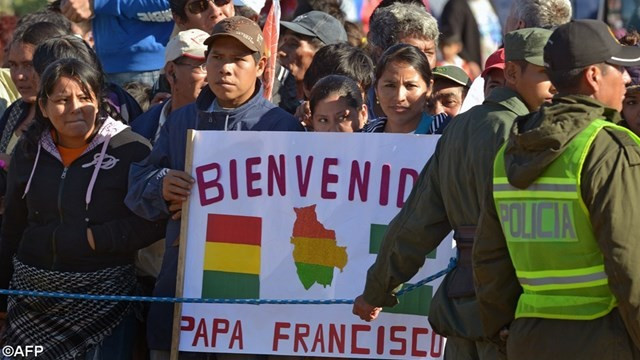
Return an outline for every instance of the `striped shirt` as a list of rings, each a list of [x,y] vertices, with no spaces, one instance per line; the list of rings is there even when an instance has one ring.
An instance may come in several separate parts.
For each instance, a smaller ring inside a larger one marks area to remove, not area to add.
[[[431,117],[433,119],[428,127],[426,131],[417,129],[414,133],[419,134],[441,134],[452,118],[445,113],[441,113]],[[368,122],[363,128],[360,132],[371,133],[383,133],[387,122],[387,117],[379,117],[381,118],[374,119]]]

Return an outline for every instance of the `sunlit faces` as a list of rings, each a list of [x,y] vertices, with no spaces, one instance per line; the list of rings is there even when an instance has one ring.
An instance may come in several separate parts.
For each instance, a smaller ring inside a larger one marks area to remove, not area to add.
[[[432,69],[436,66],[437,61],[436,54],[436,45],[434,40],[430,40],[426,38],[422,37],[408,36],[400,38],[398,42],[408,44],[417,47],[420,51],[424,53],[428,60],[429,64]]]
[[[210,33],[215,25],[220,21],[224,19],[235,15],[235,9],[232,1],[222,2],[218,6],[213,0],[189,0],[185,5],[186,19],[175,16],[174,17],[180,30],[197,29]]]
[[[636,86],[632,88],[628,88],[625,97],[623,104],[622,114],[624,118],[628,124],[630,129],[635,133],[640,136],[640,87]]]
[[[635,133],[640,136],[640,87],[636,86],[627,89],[623,103],[622,115],[624,119],[627,123],[630,129]]]
[[[184,56],[169,63],[166,68],[167,78],[172,90],[172,94],[173,101],[177,101],[182,105],[195,101],[200,92],[201,88],[206,84],[207,80],[206,62]]]
[[[319,101],[312,110],[312,123],[314,131],[321,132],[355,132],[361,129],[364,125],[367,119],[367,109],[365,104],[359,110],[350,106],[345,98],[334,93]]]
[[[28,103],[35,103],[37,95],[39,78],[33,67],[32,61],[35,48],[33,45],[20,42],[16,42],[10,47],[8,55],[8,62],[10,70],[10,74],[13,81],[23,100]]]
[[[530,111],[535,111],[545,102],[551,102],[556,90],[551,83],[548,77],[544,67],[522,61],[517,63],[513,62],[507,63],[507,72],[514,72],[515,89],[522,98]]]
[[[305,74],[311,63],[314,56],[318,49],[313,46],[306,37],[297,34],[287,29],[280,40],[279,51],[280,61],[282,65],[289,70],[297,82],[302,82]]]
[[[505,85],[506,81],[503,70],[497,68],[488,72],[484,77],[484,97],[487,98],[495,88],[500,87]]]
[[[255,92],[257,78],[263,74],[266,60],[263,56],[256,62],[252,51],[235,38],[228,36],[222,36],[217,38],[210,46],[206,67],[208,84],[215,95],[218,102],[222,107],[229,108],[235,108],[243,104],[249,100]]]
[[[381,77],[377,79],[376,90],[376,94],[381,107],[387,117],[387,123],[385,127],[385,132],[391,132],[406,133],[415,131],[420,120],[428,97],[430,94],[429,86],[418,71],[412,66],[404,62],[395,61],[388,64],[384,70]]]
[[[597,88],[593,96],[598,100],[604,104],[619,111],[622,111],[626,90],[626,86],[631,80],[627,72],[624,67],[615,65],[603,64],[595,68],[600,75]]]
[[[57,134],[59,144],[64,147],[71,148],[76,148],[81,147],[86,144],[86,140],[90,137],[94,130],[98,111],[98,104],[95,93],[91,91],[85,92],[82,85],[75,79],[62,76],[56,83],[51,92],[46,99],[40,100],[40,108],[44,116],[49,119]]]
[[[464,100],[465,92],[464,87],[454,82],[444,79],[437,79],[434,83],[433,92],[429,104],[429,109],[433,115],[439,114],[443,112],[452,117],[456,116],[458,113]]]

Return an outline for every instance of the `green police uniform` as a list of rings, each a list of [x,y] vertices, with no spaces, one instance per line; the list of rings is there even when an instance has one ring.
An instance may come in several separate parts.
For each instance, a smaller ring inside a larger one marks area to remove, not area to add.
[[[580,191],[580,178],[586,155],[595,137],[605,126],[628,134],[640,146],[640,139],[630,131],[602,120],[594,120],[571,140],[561,155],[548,165],[541,175],[524,190],[509,185],[505,167],[505,145],[498,153],[494,164],[493,193],[495,204],[507,245],[519,282],[523,289],[515,313],[515,318],[537,317],[549,319],[590,320],[604,316],[617,306],[617,302],[608,285],[608,279],[604,267],[604,259],[596,241],[589,215]]]
[[[434,154],[422,171],[419,178],[403,208],[390,224],[375,263],[369,270],[363,296],[367,303],[376,306],[394,306],[397,302],[392,290],[413,276],[424,263],[426,255],[438,246],[444,237],[453,230],[476,225],[480,214],[480,194],[491,181],[491,163],[499,147],[507,138],[509,129],[517,116],[528,114],[528,109],[516,93],[508,88],[496,88],[483,104],[455,117],[441,138]],[[456,233],[456,238],[462,246],[458,267],[446,276],[432,302],[429,314],[429,320],[436,331],[449,338],[463,338],[482,342],[483,335],[474,297],[469,252],[474,233],[461,239]],[[492,350],[480,349],[491,354]]]
[[[626,129],[604,125],[598,119],[604,119],[612,124],[621,120],[618,113],[587,96],[573,95],[554,99],[554,103],[535,113],[517,120],[505,149],[496,159],[493,193],[487,192],[486,203],[479,224],[473,256],[473,263],[477,297],[485,332],[496,337],[499,330],[510,324],[507,353],[511,359],[631,359],[640,356],[636,343],[640,345],[640,272],[637,264],[640,257],[640,234],[633,229],[640,216],[640,186],[640,145]]]
[[[431,304],[429,320],[435,331],[447,337],[446,359],[495,359],[503,356],[500,349],[492,343],[487,342],[480,322],[473,284],[471,261],[471,249],[484,193],[491,182],[493,160],[498,149],[503,144],[516,117],[530,113],[528,108],[516,92],[508,88],[496,88],[483,104],[455,117],[448,126],[438,144],[434,154],[426,165],[403,208],[389,226],[376,261],[369,270],[363,295],[366,302],[375,306],[394,306],[397,301],[393,293],[395,288],[412,277],[424,263],[426,255],[438,246],[444,237],[453,229],[459,255],[457,268],[445,277]],[[505,40],[505,50],[512,60],[524,60],[542,66],[542,49],[551,32],[543,29],[525,29],[508,34]]]
[[[617,109],[622,107],[622,90],[628,78],[623,66],[640,66],[640,48],[620,45],[605,22],[597,20],[573,20],[556,28],[544,48],[545,67],[555,85],[566,94],[554,97],[552,104],[543,106],[538,112],[516,120],[506,145],[503,158],[499,158],[493,192],[487,192],[473,251],[473,272],[479,309],[485,333],[498,340],[508,326],[507,355],[515,359],[640,359],[640,233],[636,230],[640,212],[640,148],[637,138],[626,129],[603,125],[602,120],[616,125],[621,119]]]

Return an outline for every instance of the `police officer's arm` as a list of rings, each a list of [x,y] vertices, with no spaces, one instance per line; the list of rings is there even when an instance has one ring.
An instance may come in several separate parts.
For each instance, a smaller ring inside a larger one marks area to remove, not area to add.
[[[640,349],[640,234],[637,227],[640,216],[640,186],[638,182],[640,178],[640,148],[629,136],[618,131],[605,129],[596,138],[586,159],[582,174],[582,196],[589,210],[594,232],[604,256],[605,270],[608,276],[611,290],[618,300],[620,313],[629,335]]]
[[[522,290],[516,276],[496,209],[492,189],[493,184],[489,182],[488,187],[484,192],[485,196],[473,247],[473,269],[475,289],[485,336],[489,338],[497,339],[499,331],[513,321],[517,302]]]
[[[426,255],[437,247],[445,236],[452,230],[447,217],[442,199],[438,169],[438,155],[440,147],[438,143],[435,153],[423,169],[417,182],[402,209],[389,225],[376,260],[369,270],[363,296],[367,303],[374,306],[394,306],[398,301],[392,293],[395,288],[412,278],[424,263]]]

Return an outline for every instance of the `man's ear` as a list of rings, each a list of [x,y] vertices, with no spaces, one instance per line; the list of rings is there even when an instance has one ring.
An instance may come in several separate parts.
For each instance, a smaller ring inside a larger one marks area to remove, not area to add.
[[[175,70],[175,65],[173,61],[170,61],[166,63],[164,68],[165,72],[166,78],[171,88],[173,88],[176,79]]]
[[[263,54],[259,60],[256,65],[257,65],[257,76],[260,77],[262,76],[266,67],[267,61],[266,57]]]
[[[521,69],[519,65],[513,62],[508,62],[505,64],[504,75],[505,79],[507,83],[515,85],[519,81]]]
[[[366,104],[363,104],[361,108],[358,112],[359,125],[359,129],[363,129],[361,128],[367,123],[368,119],[368,108]]]
[[[598,92],[600,87],[600,83],[602,76],[602,72],[599,67],[595,65],[591,65],[584,71],[583,75],[583,79],[586,85],[588,86],[592,93]]]

